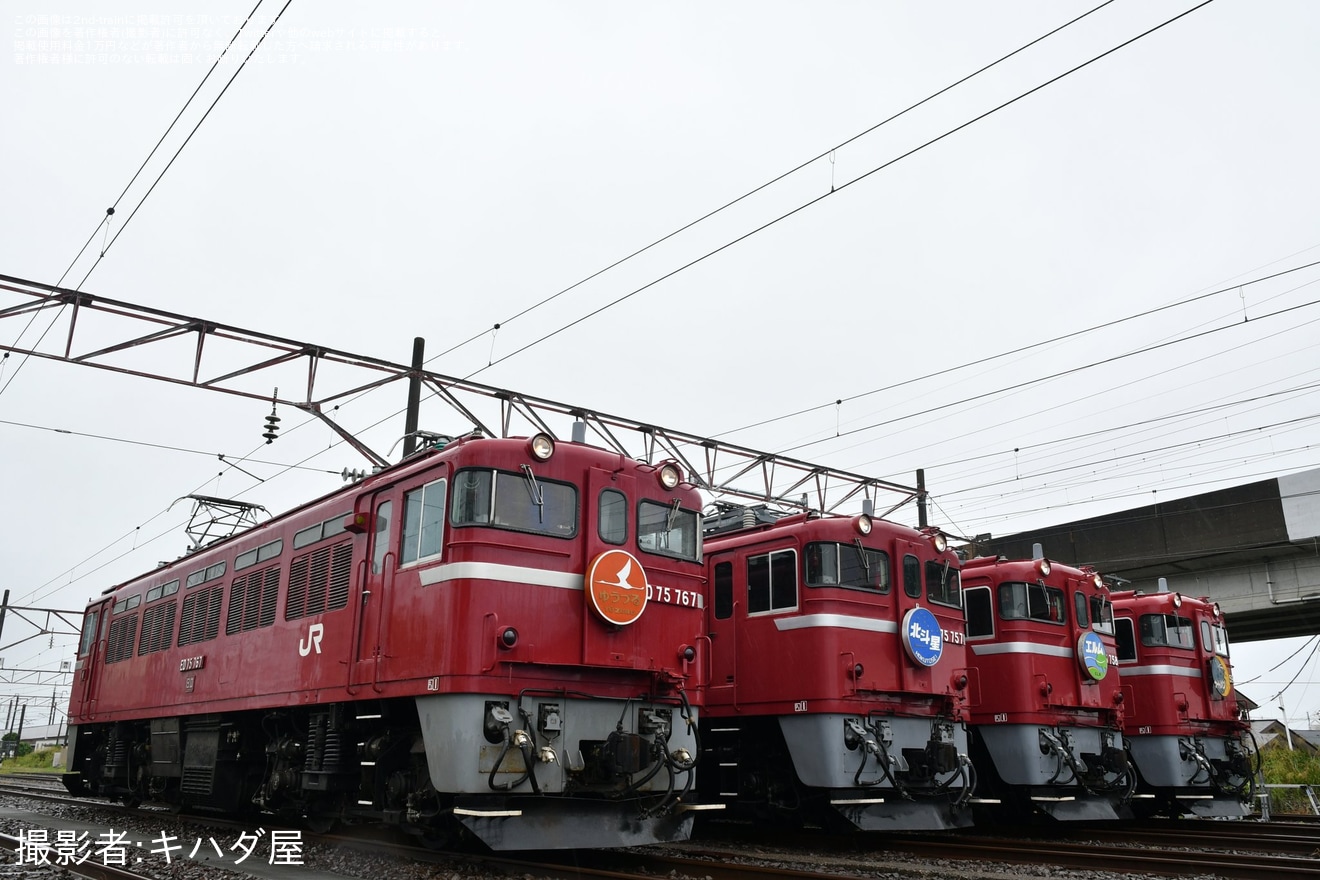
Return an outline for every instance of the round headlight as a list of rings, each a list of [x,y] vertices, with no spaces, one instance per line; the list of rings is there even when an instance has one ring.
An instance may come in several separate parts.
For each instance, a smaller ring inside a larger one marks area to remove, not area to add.
[[[1173,595],[1173,604],[1174,608],[1180,608],[1182,603],[1182,598],[1180,594],[1175,592]]]
[[[678,467],[671,463],[666,463],[659,468],[658,475],[659,482],[665,489],[670,490],[674,489],[679,483],[681,479],[681,474]]]
[[[542,433],[538,433],[531,438],[529,442],[529,450],[532,456],[541,461],[545,461],[551,458],[554,452],[554,441],[549,435]]]
[[[1037,566],[1039,573],[1043,576],[1048,576],[1051,571],[1051,565],[1048,559],[1043,558],[1037,561]]]
[[[1104,582],[1102,577],[1097,573],[1093,578],[1093,583],[1097,589],[1102,589],[1104,586]]]
[[[1221,608],[1217,602],[1212,605],[1213,616],[1217,619],[1221,617]]]
[[[943,534],[937,533],[932,536],[932,543],[936,552],[943,553],[947,548],[947,539]]]
[[[868,535],[871,533],[873,524],[870,516],[863,514],[859,514],[854,520],[854,527],[857,532],[862,535]]]

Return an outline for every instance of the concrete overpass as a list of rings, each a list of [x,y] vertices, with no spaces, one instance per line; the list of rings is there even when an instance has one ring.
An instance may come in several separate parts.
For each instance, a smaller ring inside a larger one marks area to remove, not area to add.
[[[1320,633],[1320,470],[1313,470],[1008,536],[983,538],[966,548],[970,553],[1030,558],[1033,544],[1040,543],[1047,558],[1073,565],[1090,564],[1103,575],[1123,578],[1125,587],[1155,591],[1158,577],[1166,577],[1170,589],[1188,595],[1212,597],[1224,610],[1231,640],[1238,642]]]

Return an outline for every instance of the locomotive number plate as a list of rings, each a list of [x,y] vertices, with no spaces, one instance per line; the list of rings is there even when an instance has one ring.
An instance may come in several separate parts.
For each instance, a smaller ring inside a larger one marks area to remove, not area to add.
[[[703,597],[699,592],[651,584],[647,584],[647,600],[668,604],[675,604],[683,607],[700,608],[704,607]]]

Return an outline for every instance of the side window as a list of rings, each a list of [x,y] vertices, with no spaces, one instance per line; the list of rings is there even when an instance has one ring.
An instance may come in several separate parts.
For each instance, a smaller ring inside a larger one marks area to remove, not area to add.
[[[991,591],[987,586],[966,590],[963,595],[965,604],[967,633],[968,638],[986,637],[994,634]]]
[[[402,565],[441,555],[442,549],[446,489],[446,480],[440,479],[406,493],[403,532],[400,558]]]
[[[947,561],[931,560],[926,563],[927,596],[931,602],[961,608],[960,581],[960,572]]]
[[[98,610],[93,610],[86,613],[77,656],[84,657],[89,653],[96,638],[100,614]]]
[[[622,544],[626,542],[628,533],[627,520],[627,497],[621,492],[614,489],[603,489],[600,494],[598,502],[598,534],[602,541],[613,544]]]
[[[1120,618],[1115,621],[1116,631],[1117,655],[1120,663],[1132,663],[1137,661],[1136,639],[1132,620],[1128,618]]]
[[[1088,603],[1086,595],[1079,590],[1074,593],[1074,608],[1076,619],[1078,626],[1084,628],[1090,625],[1088,610]]]
[[[715,565],[714,576],[714,590],[715,618],[720,619],[727,619],[732,615],[733,607],[733,566],[731,562],[722,562]]]
[[[390,548],[388,536],[392,514],[392,501],[385,501],[377,506],[376,513],[372,561],[372,574],[378,574],[382,572],[385,558]]]
[[[916,556],[906,555],[903,560],[903,568],[904,588],[906,595],[912,598],[921,598],[921,569],[920,562]]]
[[[750,557],[747,561],[748,596],[748,613],[752,614],[793,609],[797,604],[797,586],[796,553],[792,550],[784,550]]]

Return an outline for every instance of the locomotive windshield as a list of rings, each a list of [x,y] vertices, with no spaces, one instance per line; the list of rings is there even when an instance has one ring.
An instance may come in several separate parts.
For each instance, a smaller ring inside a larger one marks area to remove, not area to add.
[[[1203,650],[1225,657],[1229,657],[1229,646],[1226,631],[1222,624],[1212,623],[1208,620],[1201,620]]]
[[[1064,595],[1062,590],[1037,583],[1007,582],[999,585],[997,592],[1000,617],[1006,620],[1034,620],[1063,624]]]
[[[836,586],[887,593],[890,589],[890,571],[888,555],[882,551],[863,548],[859,542],[851,545],[832,542],[819,542],[809,543],[806,548],[806,580],[809,587]]]
[[[1147,646],[1163,646],[1194,649],[1193,624],[1190,619],[1172,614],[1147,614],[1140,617],[1141,644]]]
[[[570,538],[577,534],[578,499],[576,486],[537,478],[528,467],[523,473],[469,469],[456,472],[452,489],[451,519],[453,526],[468,526],[477,525]]]
[[[1111,602],[1103,596],[1093,594],[1090,598],[1091,622],[1091,628],[1098,633],[1114,634],[1114,627],[1113,608]]]
[[[644,551],[695,561],[700,559],[701,552],[699,540],[701,534],[699,512],[681,509],[677,500],[671,504],[642,500],[638,506],[638,546]]]
[[[953,568],[947,560],[931,560],[926,563],[927,598],[932,602],[961,608],[960,571]]]

